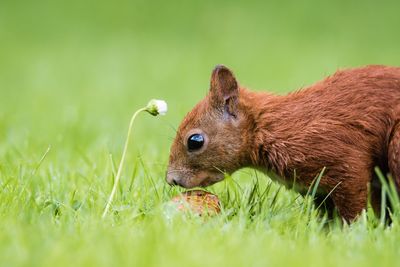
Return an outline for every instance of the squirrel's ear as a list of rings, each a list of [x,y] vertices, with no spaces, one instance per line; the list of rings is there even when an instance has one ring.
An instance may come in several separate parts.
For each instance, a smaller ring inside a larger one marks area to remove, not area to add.
[[[226,67],[222,65],[217,65],[212,73],[210,85],[210,99],[214,107],[219,108],[224,108],[224,111],[231,115],[235,117],[237,112],[237,104],[238,100],[239,88],[238,84],[232,72]]]

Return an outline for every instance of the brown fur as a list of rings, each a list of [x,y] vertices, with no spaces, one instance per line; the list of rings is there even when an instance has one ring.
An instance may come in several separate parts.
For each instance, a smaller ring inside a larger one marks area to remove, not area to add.
[[[170,161],[167,174],[167,181],[185,187],[204,186],[223,180],[223,172],[231,173],[243,167],[252,167],[268,172],[274,172],[284,184],[291,187],[296,179],[297,190],[301,192],[308,187],[325,166],[326,170],[320,182],[318,198],[323,198],[331,191],[329,199],[344,219],[351,221],[366,207],[369,182],[371,186],[373,207],[379,212],[380,194],[380,184],[374,174],[374,167],[378,166],[386,173],[390,173],[400,187],[400,68],[381,66],[370,66],[340,71],[329,77],[309,87],[284,96],[278,96],[267,93],[256,93],[239,86],[231,71],[223,66],[217,66],[212,74],[209,94],[188,113],[179,128],[177,135],[171,148]],[[199,151],[187,152],[187,138],[194,133],[202,133],[205,137],[205,145]]]

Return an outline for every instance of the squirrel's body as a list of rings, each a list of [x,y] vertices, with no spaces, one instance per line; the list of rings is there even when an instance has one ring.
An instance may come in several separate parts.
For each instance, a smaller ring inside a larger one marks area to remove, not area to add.
[[[214,70],[209,95],[194,108],[186,117],[178,131],[177,137],[171,149],[171,153],[168,180],[186,187],[211,184],[222,179],[216,170],[231,173],[242,167],[252,167],[277,174],[280,181],[289,186],[295,185],[300,191],[307,189],[318,174],[325,168],[320,184],[316,201],[322,200],[329,194],[326,203],[330,209],[335,206],[342,217],[348,220],[354,219],[367,204],[369,183],[371,187],[371,198],[374,208],[379,210],[380,202],[380,184],[373,171],[376,165],[386,174],[390,173],[399,187],[400,183],[400,68],[379,66],[372,66],[341,71],[312,86],[284,96],[277,96],[266,93],[251,92],[244,88],[239,87],[232,73],[226,67],[220,66]],[[204,136],[204,147],[194,151],[188,151],[187,139],[196,134]]]

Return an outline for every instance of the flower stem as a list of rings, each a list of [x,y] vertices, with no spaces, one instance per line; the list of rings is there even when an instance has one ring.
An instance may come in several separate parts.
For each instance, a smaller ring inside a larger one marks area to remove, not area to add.
[[[126,155],[130,137],[134,120],[140,112],[148,110],[145,108],[141,108],[135,112],[131,118],[128,130],[127,137],[125,141],[125,143],[123,152],[119,165],[116,177],[115,178],[113,187],[111,193],[109,197],[103,213],[101,218],[105,218],[106,214],[107,214],[112,202],[119,182],[122,170]]]

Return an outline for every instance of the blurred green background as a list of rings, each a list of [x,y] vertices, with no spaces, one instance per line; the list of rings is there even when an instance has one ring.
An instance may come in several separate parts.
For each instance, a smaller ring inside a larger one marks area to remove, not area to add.
[[[166,261],[172,266],[206,262],[211,264],[237,266],[298,265],[301,259],[304,266],[333,266],[337,263],[364,266],[391,265],[399,260],[399,230],[373,232],[364,223],[353,228],[337,229],[326,235],[319,227],[308,223],[298,224],[296,210],[272,213],[268,210],[249,221],[245,212],[232,221],[222,218],[209,224],[186,222],[170,226],[159,223],[157,216],[152,217],[153,207],[169,198],[164,178],[170,143],[183,116],[207,93],[211,71],[218,64],[225,64],[233,70],[241,84],[255,90],[267,90],[281,94],[309,85],[342,68],[371,64],[400,65],[400,1],[394,1],[162,1],[114,1],[40,0],[34,1],[0,0],[0,261],[8,265],[69,266],[73,264],[100,266],[121,265],[158,266]],[[127,165],[115,205],[121,212],[104,222],[99,218],[112,184],[109,153],[118,163],[130,117],[135,110],[145,105],[152,98],[164,99],[170,104],[167,116],[155,118],[142,114],[136,122]],[[285,191],[276,201],[282,206],[297,195]],[[244,173],[239,182],[244,186],[252,182],[251,176]],[[41,164],[41,158],[50,144],[50,150]],[[132,192],[129,176],[136,178]],[[225,256],[225,248],[234,257]],[[154,197],[156,191],[165,193]]]
[[[139,146],[154,146],[165,155],[174,132],[170,126],[176,127],[185,113],[207,93],[211,69],[217,64],[225,64],[234,70],[241,84],[253,89],[286,92],[308,85],[341,68],[371,64],[400,65],[399,1],[287,1],[44,1],[13,1],[1,0],[0,5],[0,124],[3,143],[24,140],[34,139],[36,144],[52,144],[60,149],[76,149],[72,146],[61,147],[66,138],[79,146],[89,146],[100,139],[110,145],[123,142],[121,138],[132,111],[146,104],[149,98],[164,98],[170,105],[170,114],[161,120],[147,120],[136,129],[138,136],[150,132]]]

